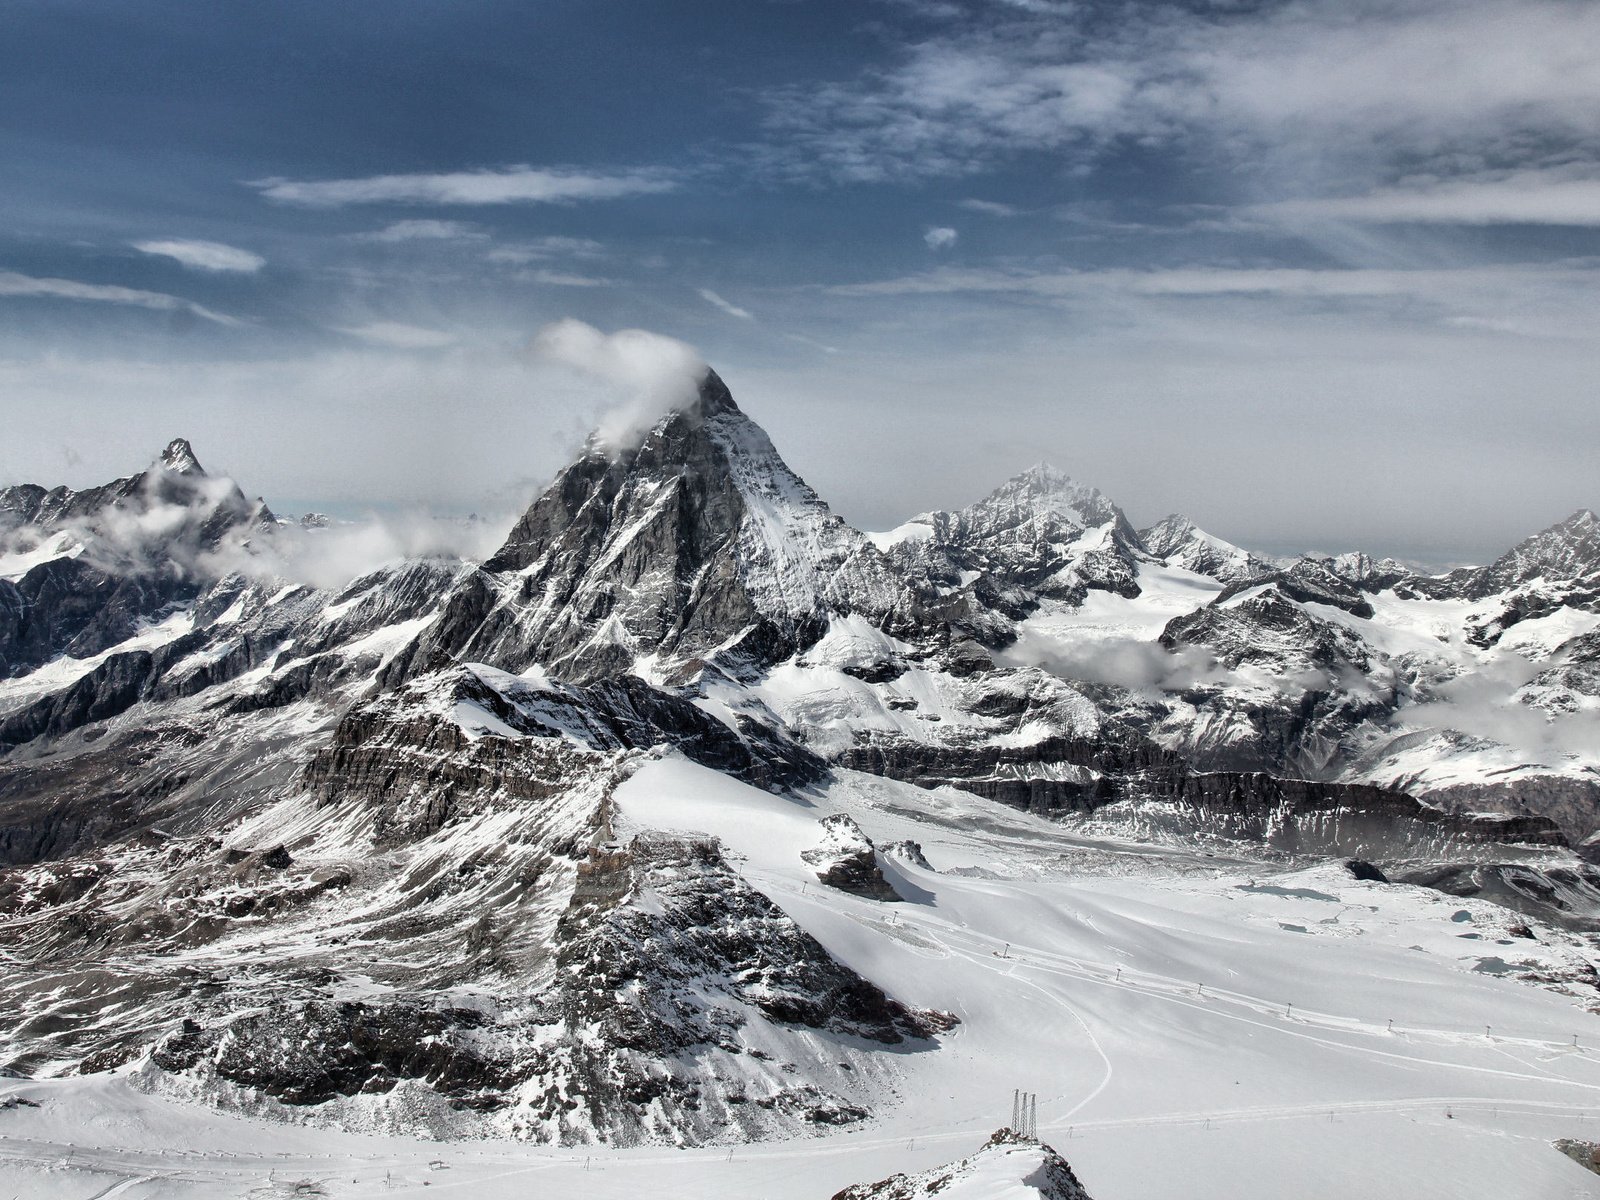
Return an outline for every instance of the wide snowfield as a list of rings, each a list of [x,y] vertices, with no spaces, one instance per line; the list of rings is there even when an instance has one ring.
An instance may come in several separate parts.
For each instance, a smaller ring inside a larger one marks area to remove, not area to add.
[[[1009,1120],[1013,1088],[1037,1092],[1040,1133],[1066,1156],[1096,1200],[1342,1200],[1358,1197],[1534,1199],[1600,1196],[1600,1181],[1549,1147],[1555,1137],[1600,1138],[1600,1024],[1570,999],[1495,973],[1546,951],[1507,932],[1514,919],[1496,907],[1402,887],[1355,882],[1334,865],[1287,873],[1192,852],[1082,839],[1059,827],[953,791],[931,793],[856,774],[803,801],[767,795],[670,755],[651,762],[618,791],[618,829],[673,828],[719,835],[744,873],[836,954],[909,1004],[952,1011],[963,1023],[939,1047],[898,1054],[898,1094],[879,1104],[882,1118],[858,1130],[780,1144],[706,1150],[563,1150],[497,1143],[448,1144],[362,1136],[222,1116],[147,1094],[120,1076],[0,1082],[0,1092],[42,1105],[0,1109],[0,1198],[359,1196],[750,1198],[822,1200],[844,1185],[961,1158]],[[921,842],[932,871],[893,857],[889,871],[907,903],[883,905],[821,888],[798,855],[818,840],[818,818],[846,810],[880,846],[907,837]]]

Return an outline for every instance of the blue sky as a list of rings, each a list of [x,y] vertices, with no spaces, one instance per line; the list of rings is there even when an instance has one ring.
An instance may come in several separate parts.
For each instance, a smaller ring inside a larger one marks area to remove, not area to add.
[[[1042,0],[614,3],[14,3],[0,53],[0,393],[7,417],[0,478],[86,483],[131,470],[175,433],[281,508],[518,508],[613,398],[529,353],[534,331],[561,317],[657,331],[697,346],[810,481],[856,523],[882,527],[926,507],[960,505],[1041,458],[1106,489],[1141,522],[1181,508],[1214,532],[1265,549],[1358,547],[1442,560],[1479,557],[1600,497],[1596,476],[1600,214],[1600,6],[1568,0],[1111,3]]]

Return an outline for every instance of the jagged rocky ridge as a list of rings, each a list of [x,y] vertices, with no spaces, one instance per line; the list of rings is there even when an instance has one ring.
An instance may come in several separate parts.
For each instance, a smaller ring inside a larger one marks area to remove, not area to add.
[[[818,640],[832,615],[854,611],[887,628],[914,628],[916,606],[905,585],[869,540],[843,522],[781,461],[766,434],[738,410],[721,379],[708,372],[695,402],[662,418],[635,447],[607,447],[596,441],[556,479],[513,529],[505,545],[453,593],[438,624],[407,654],[397,670],[427,669],[445,660],[476,661],[517,670],[538,663],[565,679],[584,680],[629,672],[652,657],[662,678],[707,662],[734,673],[769,665]]]
[[[935,514],[874,540],[831,514],[710,374],[696,399],[620,450],[593,444],[532,505],[499,552],[480,566],[441,559],[394,565],[332,592],[246,575],[187,531],[162,551],[184,588],[133,619],[123,640],[21,673],[0,694],[0,946],[16,966],[0,997],[18,1015],[8,1065],[25,1071],[135,1067],[147,1084],[292,1118],[552,1139],[683,1142],[760,1136],[864,1119],[894,1091],[893,1045],[932,1053],[946,1025],[835,962],[707,841],[674,835],[612,842],[610,795],[645,755],[670,752],[768,791],[796,793],[849,769],[977,796],[1095,829],[1166,839],[1227,838],[1256,852],[1505,863],[1563,840],[1544,817],[1450,814],[1392,790],[1334,779],[1348,725],[1376,721],[1419,687],[1348,623],[1372,620],[1389,567],[1351,558],[1265,563],[1173,518],[1144,538],[1105,497],[1040,467],[963,513]],[[1176,660],[1202,647],[1222,673],[1149,697],[1005,654],[1043,624],[1103,605],[1149,603],[1175,577],[1202,603],[1169,618],[1150,649]],[[873,902],[897,899],[873,845],[838,822],[819,831],[818,880]],[[1379,699],[1304,702],[1286,719],[1282,688],[1239,686],[1250,671],[1260,678],[1358,676]],[[1560,652],[1539,695],[1587,695],[1582,640]],[[1186,705],[1236,758],[1201,774],[1213,742],[1173,733]],[[269,533],[261,509],[223,523],[230,553]],[[156,481],[199,472],[173,453]],[[74,553],[62,543],[29,542],[53,554],[21,577]],[[140,1013],[138,1023],[110,1019],[109,1003]]]
[[[86,659],[133,637],[142,622],[170,607],[193,600],[204,586],[208,557],[218,555],[226,542],[271,526],[275,519],[262,501],[250,502],[232,481],[207,476],[186,440],[176,439],[145,472],[84,491],[24,484],[0,490],[0,678],[20,676],[60,655]]]

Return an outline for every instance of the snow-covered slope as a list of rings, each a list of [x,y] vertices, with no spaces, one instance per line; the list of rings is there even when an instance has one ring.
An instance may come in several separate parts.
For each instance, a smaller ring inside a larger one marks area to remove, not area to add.
[[[76,1198],[121,1185],[120,1195],[236,1197],[304,1184],[335,1198],[457,1187],[492,1200],[538,1190],[616,1200],[638,1194],[820,1200],[861,1181],[933,1172],[964,1157],[1008,1114],[1014,1089],[1037,1092],[1040,1136],[1066,1151],[1082,1187],[1100,1200],[1166,1200],[1181,1162],[1181,1195],[1199,1200],[1276,1200],[1285,1195],[1489,1194],[1514,1200],[1600,1193],[1550,1142],[1586,1130],[1600,1085],[1584,1008],[1596,1000],[1585,940],[1485,901],[1412,886],[1359,881],[1337,862],[1285,869],[1244,858],[1097,837],[952,790],[931,793],[870,775],[844,774],[824,789],[778,796],[671,753],[649,759],[613,792],[613,845],[645,836],[694,847],[713,839],[743,885],[717,873],[718,888],[748,886],[784,912],[833,959],[912,1007],[959,1016],[934,1049],[884,1047],[800,1026],[733,1034],[744,1055],[713,1047],[701,1082],[804,1081],[829,1054],[847,1102],[870,1096],[874,1118],[845,1127],[797,1122],[810,1136],[713,1149],[521,1146],[416,1139],[417,1106],[398,1107],[383,1136],[205,1113],[134,1062],[107,1074],[3,1081],[0,1091],[41,1106],[1,1109],[0,1160],[23,1195]],[[846,813],[877,846],[917,840],[921,854],[884,854],[884,868],[905,901],[894,905],[820,886],[804,855],[833,814]],[[321,953],[331,970],[352,962],[373,978],[355,998],[382,1004],[390,980],[419,961],[402,943],[355,936],[341,946],[328,937]],[[677,866],[640,891],[645,929],[669,929],[678,888],[711,902],[694,884],[700,869]],[[452,899],[453,858],[422,875],[406,861],[375,873],[396,896],[414,878],[467,911],[495,890],[493,882]],[[675,997],[719,979],[655,932],[649,962],[686,965],[666,990],[613,995]],[[238,988],[259,987],[267,954],[233,954]],[[471,840],[510,856],[523,846],[500,817],[499,836]],[[491,857],[471,875],[516,869]],[[351,894],[335,907],[353,914],[366,906]],[[231,986],[220,973],[195,984]],[[593,892],[617,894],[606,877]]]
[[[368,1194],[437,1160],[463,1188],[508,1194],[540,1170],[558,1193],[824,1195],[864,1179],[923,1190],[1026,1186],[1044,1152],[1012,1142],[930,1175],[992,1130],[1016,1088],[1039,1092],[1042,1125],[1100,1197],[1171,1194],[1149,1163],[1181,1155],[1192,1196],[1373,1192],[1374,1180],[1427,1167],[1445,1188],[1534,1196],[1574,1166],[1540,1141],[1573,1132],[1600,1084],[1580,1041],[1600,984],[1588,929],[1600,908],[1600,883],[1546,819],[1479,814],[1483,778],[1580,782],[1596,633],[1582,526],[1518,555],[1490,593],[1347,556],[1267,564],[1175,520],[1140,536],[1105,496],[1039,467],[963,512],[933,514],[874,541],[832,514],[709,374],[697,398],[620,451],[592,446],[542,493],[491,559],[398,562],[335,590],[278,581],[243,555],[271,530],[250,505],[209,551],[214,489],[187,451],[108,492],[99,525],[51,523],[43,490],[7,493],[19,580],[91,559],[108,589],[62,593],[102,634],[32,653],[0,685],[0,998],[9,1093],[42,1106],[0,1105],[0,1158],[53,1188],[159,1194],[275,1188],[217,1131],[235,1129],[327,1194]],[[93,616],[142,569],[97,550],[96,531],[158,510],[175,518],[156,544],[184,588]],[[1309,1167],[1262,1132],[1286,1121],[1327,1156],[1359,1139],[1361,1161]],[[184,1182],[148,1163],[157,1127],[209,1155]],[[1453,813],[1379,786],[1402,766],[1420,787],[1471,786]],[[1493,1163],[1477,1160],[1453,1109],[1499,1135]],[[545,1145],[526,1154],[416,1141],[488,1136]],[[81,1170],[50,1156],[63,1139],[94,1147]],[[1233,1168],[1246,1151],[1269,1167],[1254,1193]],[[732,1162],[680,1148],[738,1143]],[[1466,736],[1509,709],[1526,723]],[[1391,1135],[1398,1113],[1434,1122]]]

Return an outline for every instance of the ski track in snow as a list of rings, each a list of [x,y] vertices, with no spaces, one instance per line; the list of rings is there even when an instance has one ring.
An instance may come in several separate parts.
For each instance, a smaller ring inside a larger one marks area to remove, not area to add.
[[[59,1200],[293,1196],[301,1183],[328,1197],[459,1195],[481,1200],[534,1196],[822,1199],[845,1184],[928,1167],[972,1152],[1005,1118],[1004,1077],[1040,1093],[1040,1129],[1071,1161],[1096,1200],[1260,1200],[1387,1195],[1381,1180],[1407,1179],[1406,1200],[1479,1194],[1533,1200],[1600,1195],[1600,1182],[1547,1147],[1555,1136],[1583,1136],[1600,1112],[1600,1060],[1557,1039],[1562,1024],[1581,1031],[1590,1018],[1567,1001],[1519,983],[1470,976],[1435,952],[1419,959],[1427,980],[1357,979],[1344,1003],[1288,1007],[1254,985],[1212,986],[1150,959],[1191,921],[1203,954],[1215,954],[1219,921],[1238,940],[1243,957],[1212,959],[1213,974],[1248,978],[1264,967],[1285,974],[1319,947],[1276,929],[1276,916],[1327,903],[1311,897],[1341,884],[1304,871],[1266,888],[1242,886],[1262,866],[1205,861],[1212,873],[1196,876],[952,875],[949,866],[984,861],[1024,864],[1016,814],[973,811],[1002,823],[997,832],[915,819],[896,785],[855,782],[802,803],[759,792],[673,758],[650,763],[619,795],[623,823],[708,830],[723,838],[745,876],[848,963],[872,946],[874,976],[911,1003],[929,1003],[932,981],[975,1007],[938,1051],[906,1056],[901,1100],[866,1128],[810,1140],[694,1150],[557,1148],[488,1143],[433,1143],[267,1124],[144,1096],[107,1077],[5,1083],[0,1090],[38,1097],[48,1108],[0,1111],[0,1161],[26,1197]],[[944,873],[897,867],[928,899],[885,907],[821,887],[799,858],[829,811],[849,811],[879,843],[915,831]],[[1506,1006],[1506,1036],[1467,1026],[1468,1003],[1388,1027],[1362,1011],[1380,1000],[1399,1009],[1449,980]],[[1353,892],[1375,904],[1338,903],[1336,931],[1361,919],[1381,939],[1387,904],[1411,927],[1450,920],[1454,897],[1437,904],[1399,888]],[[1239,1050],[1266,1073],[1240,1093],[1221,1075],[1215,1052]],[[1021,1029],[1038,1030],[1039,1046],[990,1063]],[[1059,831],[1031,848],[1038,862],[1081,840]],[[1379,939],[1339,933],[1320,947],[1347,954]],[[1160,1055],[1174,1087],[1152,1086],[1150,1052]],[[1499,1167],[1472,1157],[1485,1138],[1502,1157]],[[1111,949],[1115,958],[1073,952],[1076,944]],[[1188,1034],[1194,1044],[1157,1037],[1168,1028]],[[1128,920],[1145,931],[1146,944],[1129,940]],[[1430,1170],[1460,1160],[1437,1180],[1427,1187]]]

